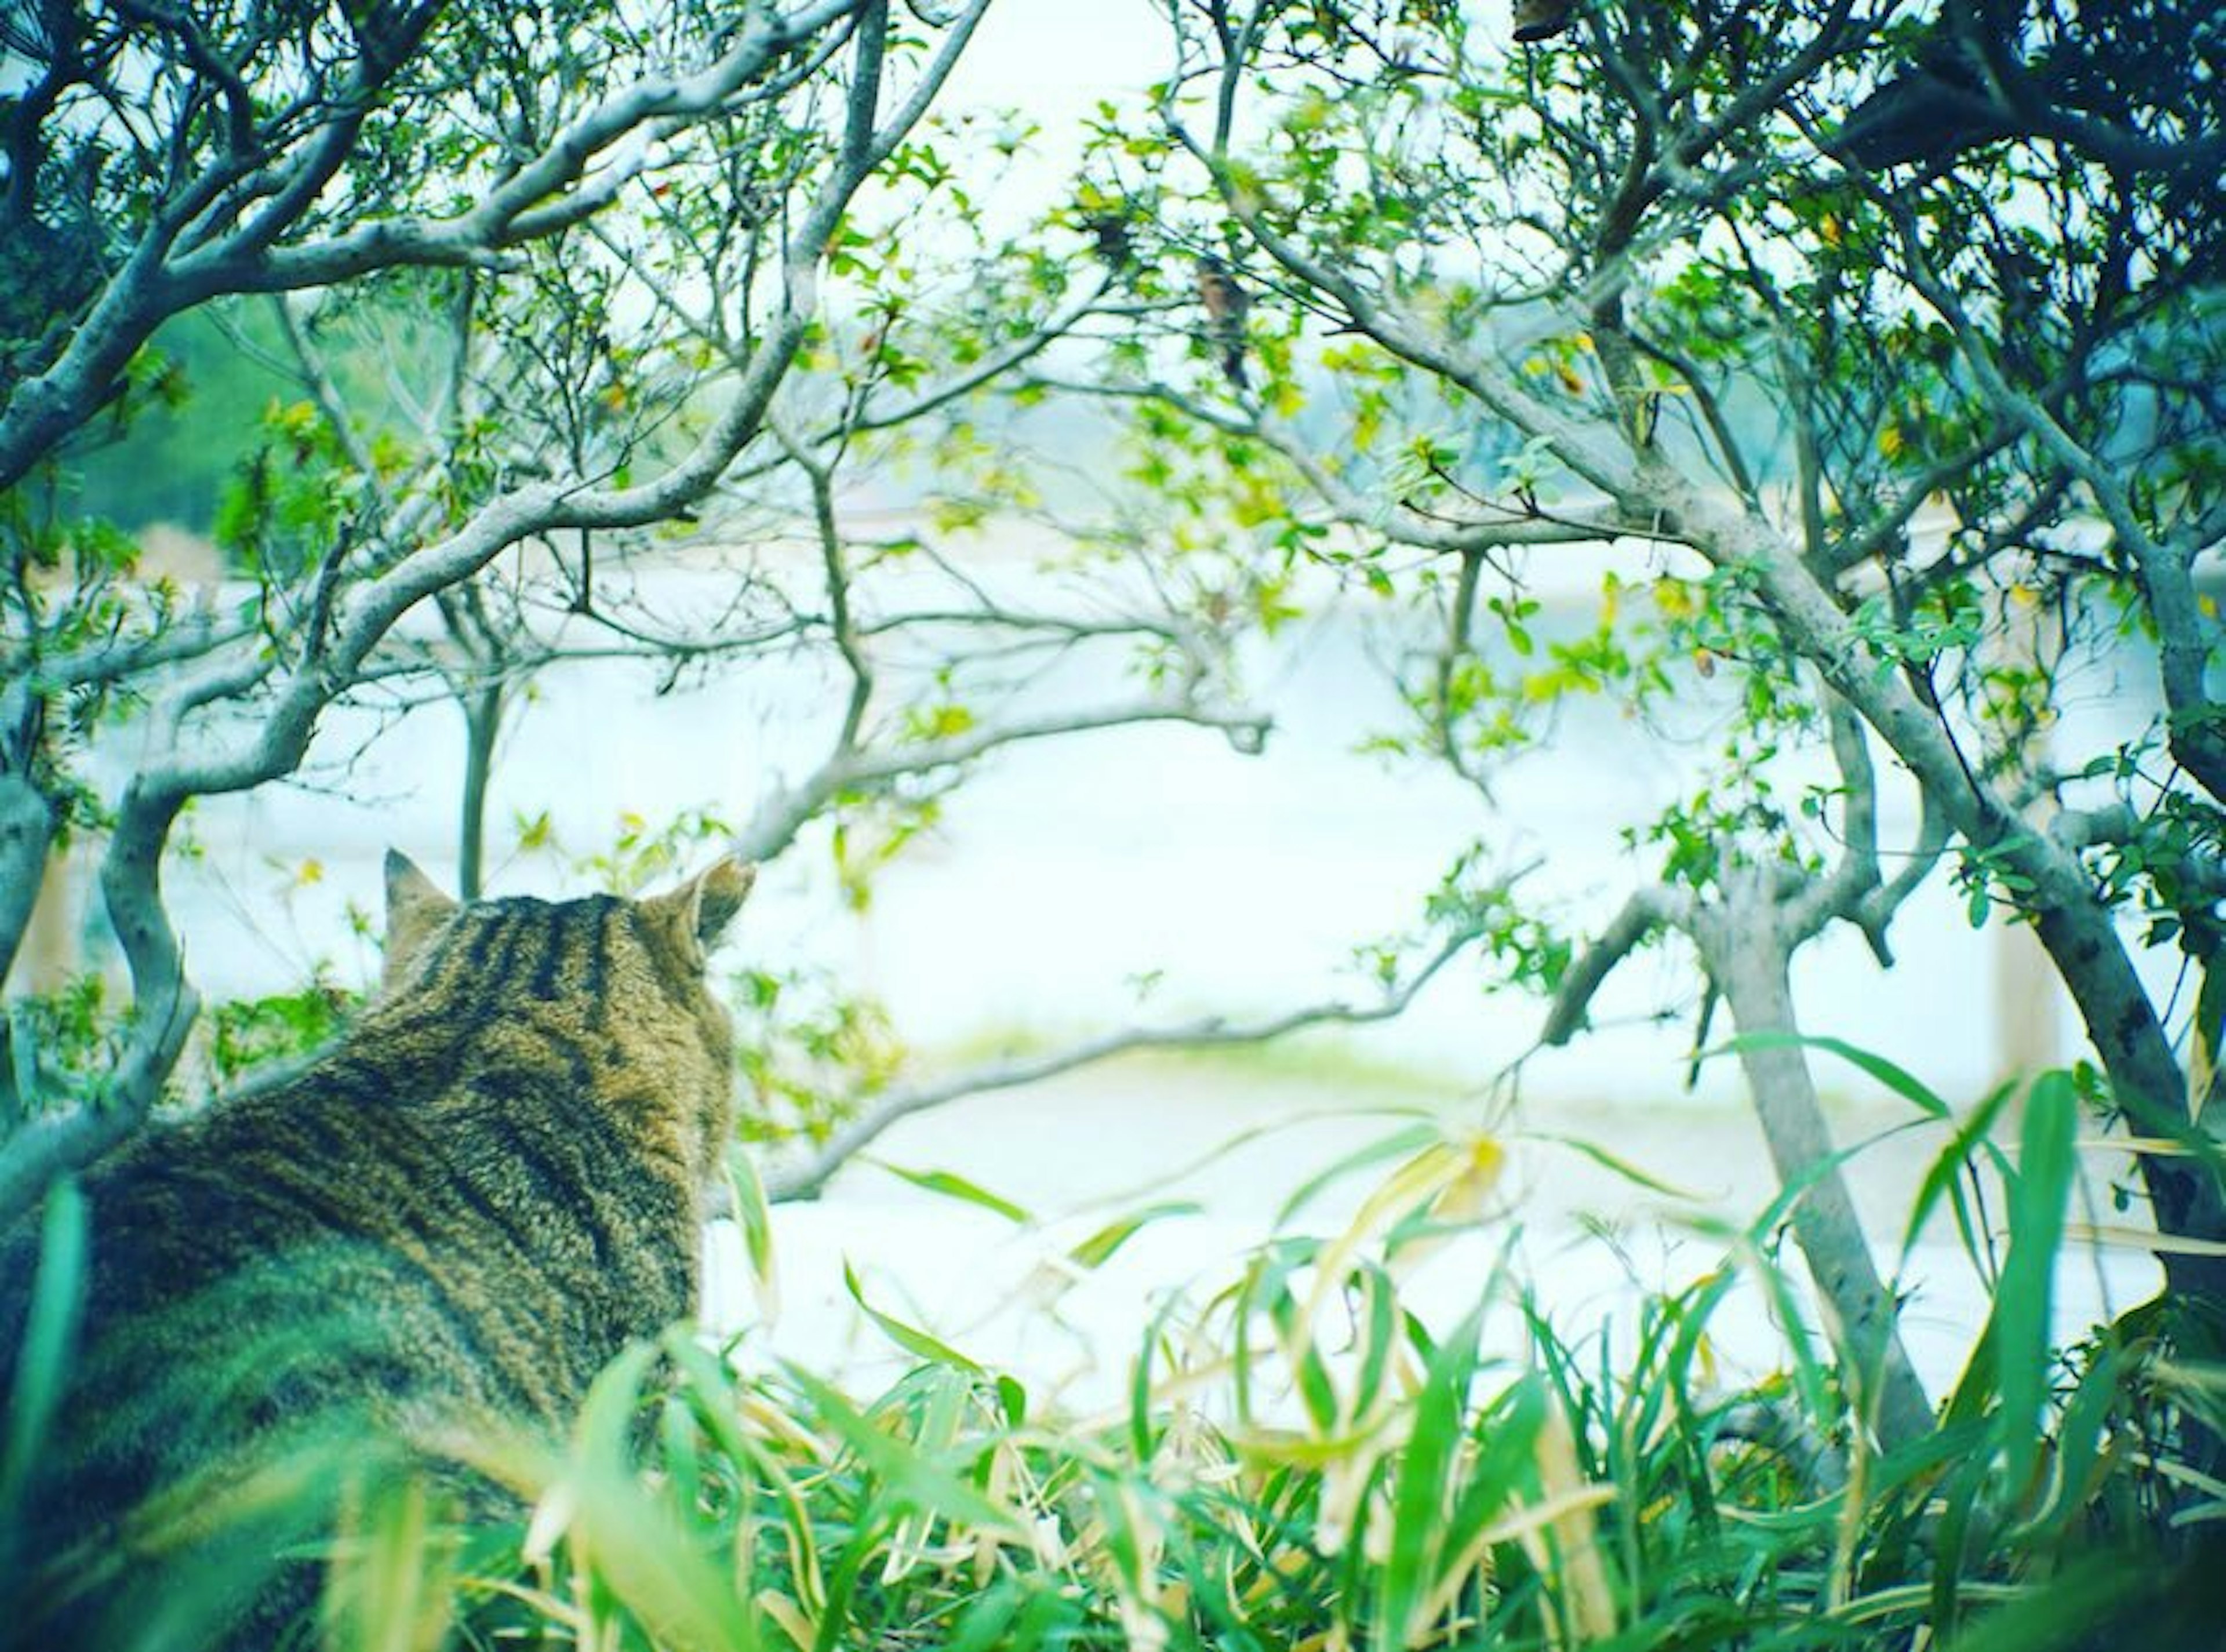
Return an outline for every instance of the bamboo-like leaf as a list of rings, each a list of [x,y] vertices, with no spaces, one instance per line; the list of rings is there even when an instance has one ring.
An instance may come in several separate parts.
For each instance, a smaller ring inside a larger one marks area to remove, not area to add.
[[[1439,1198],[1478,1173],[1481,1156],[1476,1144],[1447,1140],[1441,1132],[1434,1132],[1428,1144],[1401,1164],[1372,1191],[1345,1229],[1324,1248],[1315,1262],[1315,1274],[1300,1333],[1310,1337],[1312,1324],[1348,1277],[1357,1258],[1371,1238],[1388,1229],[1396,1232],[1407,1219],[1426,1216]]]
[[[1531,1133],[1529,1139],[1549,1142],[1577,1152],[1630,1182],[1654,1192],[1687,1203],[1701,1203],[1703,1195],[1661,1179],[1593,1142],[1580,1138],[1554,1133]]]
[[[1103,1226],[1069,1249],[1066,1255],[1073,1263],[1088,1270],[1098,1268],[1117,1253],[1136,1233],[1148,1225],[1171,1217],[1199,1214],[1205,1207],[1193,1199],[1161,1202],[1128,1214]]]
[[[1467,1390],[1478,1365],[1483,1307],[1479,1303],[1439,1344],[1415,1401],[1412,1429],[1393,1482],[1390,1545],[1383,1572],[1378,1621],[1380,1643],[1387,1647],[1412,1648],[1428,1638],[1430,1625],[1422,1619],[1423,1607],[1435,1590],[1446,1532],[1446,1514],[1453,1500],[1452,1477],[1459,1460]]]
[[[979,1364],[935,1337],[874,1306],[866,1299],[854,1267],[846,1256],[843,1266],[845,1288],[861,1310],[894,1342],[913,1356],[938,1365],[955,1368],[976,1376],[984,1374]]]
[[[1269,1305],[1271,1323],[1275,1327],[1284,1361],[1295,1382],[1316,1439],[1334,1433],[1340,1421],[1336,1388],[1321,1355],[1312,1337],[1312,1317],[1303,1312],[1294,1296],[1282,1289]]]
[[[1411,1155],[1443,1141],[1444,1131],[1434,1121],[1415,1123],[1345,1153],[1301,1185],[1279,1209],[1272,1225],[1279,1230],[1330,1186],[1359,1171],[1392,1159]]]
[[[1797,1046],[1823,1050],[1849,1062],[1932,1118],[1945,1120],[1953,1115],[1949,1103],[1897,1064],[1844,1040],[1828,1036],[1778,1032],[1743,1033],[1726,1042],[1721,1049],[1730,1051]]]
[[[869,1161],[890,1173],[925,1191],[985,1209],[1019,1226],[1033,1223],[1036,1218],[1028,1210],[948,1169],[916,1170],[877,1160]]]
[[[1149,1463],[1159,1439],[1153,1415],[1154,1391],[1152,1378],[1154,1355],[1180,1305],[1180,1296],[1171,1293],[1161,1304],[1146,1329],[1138,1352],[1131,1363],[1128,1412],[1129,1444],[1138,1463]]]
[[[626,1474],[605,1471],[588,1475],[571,1527],[575,1550],[660,1647],[677,1652],[750,1652],[760,1643],[755,1620],[719,1569],[696,1547],[690,1532]]]
[[[626,1460],[636,1403],[645,1378],[658,1350],[653,1343],[638,1342],[629,1345],[595,1376],[583,1401],[574,1430],[574,1452],[579,1459],[593,1463],[617,1464]]]
[[[433,1537],[429,1496],[422,1478],[413,1477],[374,1489],[368,1505],[334,1546],[322,1606],[326,1652],[431,1652],[443,1642],[449,1618],[449,1566]]]
[[[680,1512],[693,1510],[699,1503],[703,1487],[703,1464],[698,1445],[698,1433],[689,1405],[683,1395],[669,1395],[658,1411],[658,1462],[668,1485],[668,1499]]]
[[[2079,1150],[2088,1152],[2119,1152],[2148,1157],[2189,1157],[2197,1155],[2189,1143],[2165,1138],[2122,1135],[2081,1136],[2074,1144]]]
[[[1543,1379],[1535,1371],[1521,1376],[1469,1431],[1479,1443],[1445,1526],[1441,1553],[1447,1558],[1436,1593],[1442,1598],[1447,1585],[1480,1563],[1490,1547],[1519,1534],[1519,1522],[1496,1519],[1516,1496],[1535,1483],[1535,1446],[1547,1415],[1548,1396]],[[1554,1514],[1542,1509],[1530,1511],[1541,1520],[1554,1518]],[[1608,1497],[1612,1490],[1593,1489]]]
[[[2102,1442],[2110,1431],[2110,1413],[2121,1398],[2122,1381],[2133,1363],[2121,1344],[2107,1340],[2083,1374],[2064,1409],[2057,1431],[2057,1458],[2051,1506],[2036,1522],[2036,1530],[2061,1531],[2087,1513],[2089,1491],[2089,1477],[2101,1458]]]
[[[931,1457],[945,1457],[957,1439],[973,1388],[969,1374],[945,1364],[931,1369],[926,1402],[909,1445]],[[931,1509],[909,1510],[895,1523],[880,1580],[884,1589],[899,1582],[921,1563],[938,1515]]]
[[[2065,1223],[2062,1236],[2064,1240],[2158,1254],[2210,1257],[2226,1257],[2226,1242],[2120,1225]]]
[[[1394,1395],[1386,1384],[1398,1344],[1402,1323],[1396,1289],[1389,1274],[1371,1264],[1358,1274],[1358,1281],[1364,1313],[1362,1331],[1361,1359],[1345,1411],[1345,1422],[1352,1426],[1374,1415],[1381,1401],[1388,1406]]]
[[[1913,1202],[1905,1232],[1898,1272],[1905,1268],[1924,1229],[1940,1198],[1958,1183],[1979,1143],[1984,1141],[2000,1112],[2015,1091],[2015,1083],[2003,1083],[1989,1093],[1955,1132],[1928,1169]]]
[[[932,1509],[954,1522],[999,1532],[1025,1542],[1028,1535],[1026,1525],[1014,1511],[992,1501],[973,1485],[908,1443],[894,1437],[858,1410],[834,1388],[801,1368],[786,1366],[788,1376],[811,1401],[822,1421],[837,1436],[899,1507]]]
[[[779,1318],[779,1300],[773,1229],[768,1203],[753,1157],[737,1145],[726,1157],[733,1215],[741,1231],[760,1315],[765,1324],[773,1325]]]
[[[2043,1074],[2032,1086],[2026,1101],[2018,1172],[2009,1195],[2010,1239],[1993,1321],[2001,1405],[2000,1442],[2011,1487],[2024,1486],[2037,1459],[2051,1358],[2050,1342],[2053,1274],[2077,1161],[2072,1145],[2077,1120],[2077,1102],[2070,1075],[2059,1071]]]
[[[0,1577],[6,1577],[19,1525],[15,1515],[45,1442],[60,1396],[82,1309],[88,1239],[86,1201],[73,1180],[63,1179],[48,1191],[41,1223],[41,1246],[22,1343],[17,1351],[14,1386],[9,1396],[4,1458],[0,1458]]]
[[[759,1644],[754,1617],[667,1506],[651,1496],[634,1478],[629,1444],[639,1393],[658,1346],[645,1342],[630,1347],[596,1376],[581,1410],[563,1480],[544,1500],[537,1523],[554,1511],[569,1537],[580,1564],[592,1571],[660,1644],[684,1652],[742,1652]]]

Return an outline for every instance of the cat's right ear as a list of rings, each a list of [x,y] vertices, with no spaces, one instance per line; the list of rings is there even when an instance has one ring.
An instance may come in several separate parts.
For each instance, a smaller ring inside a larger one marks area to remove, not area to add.
[[[382,974],[384,985],[391,988],[417,955],[427,940],[458,908],[458,903],[441,892],[416,864],[399,852],[390,848],[385,861],[386,924]]]

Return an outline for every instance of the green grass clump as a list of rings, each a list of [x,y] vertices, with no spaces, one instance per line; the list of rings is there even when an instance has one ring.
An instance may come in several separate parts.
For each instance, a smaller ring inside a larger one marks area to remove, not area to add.
[[[1743,1383],[1720,1378],[1709,1325],[1734,1291],[1758,1287],[1787,1310],[1802,1297],[1777,1260],[1783,1203],[1725,1241],[1715,1270],[1582,1336],[1561,1327],[1504,1262],[1484,1266],[1457,1323],[1428,1325],[1408,1300],[1418,1263],[1489,1223],[1501,1151],[1491,1139],[1401,1135],[1398,1153],[1352,1155],[1352,1172],[1377,1179],[1339,1231],[1278,1234],[1203,1303],[1168,1302],[1139,1342],[1122,1403],[1095,1417],[1041,1409],[1021,1382],[883,1311],[870,1318],[919,1363],[887,1391],[864,1403],[797,1368],[752,1370],[679,1328],[607,1370],[564,1445],[474,1438],[453,1451],[530,1512],[512,1522],[459,1523],[425,1484],[389,1480],[347,1500],[323,1614],[303,1642],[347,1652],[515,1646],[833,1652],[833,1649],[1166,1649],[1169,1652],[1338,1652],[1343,1649],[2019,1649],[2213,1648],[2221,1620],[2220,1367],[2177,1304],[2150,1304],[2066,1351],[2045,1346],[2046,1299],[2070,1178],[2068,1097],[2051,1081],[2028,1098],[2017,1168],[1965,1120],[1943,1117],[1943,1166],[1915,1195],[1911,1234],[1986,1175],[2008,1226],[2003,1257],[1983,1222],[1963,1227],[1994,1281],[1994,1312],[1930,1435],[1883,1452],[1859,1414],[1864,1384],[1790,1336],[1780,1371]],[[36,1435],[21,1395],[11,1452]]]

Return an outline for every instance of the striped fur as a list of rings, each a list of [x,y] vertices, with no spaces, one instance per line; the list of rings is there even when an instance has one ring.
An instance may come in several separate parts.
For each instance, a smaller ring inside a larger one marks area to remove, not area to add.
[[[705,986],[705,956],[747,893],[752,869],[725,861],[671,894],[636,902],[601,896],[554,905],[523,897],[457,906],[400,855],[389,856],[387,955],[382,990],[344,1039],[297,1078],[148,1134],[86,1178],[92,1260],[77,1356],[34,1504],[35,1562],[80,1545],[121,1586],[163,1573],[162,1552],[181,1541],[166,1487],[219,1497],[282,1448],[375,1435],[421,1442],[489,1419],[561,1431],[596,1372],[627,1344],[695,1312],[703,1192],[732,1128],[732,1027]],[[263,1645],[315,1588],[315,1573],[297,1566],[213,1612],[239,1645]],[[0,1376],[13,1364],[35,1246],[22,1232],[0,1255]]]

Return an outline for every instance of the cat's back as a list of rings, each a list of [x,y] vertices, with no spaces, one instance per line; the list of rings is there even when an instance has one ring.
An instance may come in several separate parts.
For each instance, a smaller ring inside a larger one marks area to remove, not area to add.
[[[340,1044],[295,1077],[143,1136],[83,1179],[88,1253],[80,1332],[58,1427],[46,1510],[66,1536],[97,1532],[166,1487],[319,1435],[367,1426],[420,1439],[496,1417],[553,1429],[565,1423],[595,1373],[626,1344],[694,1310],[703,1186],[731,1124],[731,1033],[704,982],[704,954],[748,888],[747,869],[724,866],[660,899],[506,900],[460,907],[403,861],[390,865],[387,964],[382,993]],[[20,1314],[35,1236],[21,1229],[9,1241],[0,1312]]]

